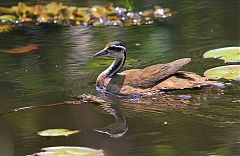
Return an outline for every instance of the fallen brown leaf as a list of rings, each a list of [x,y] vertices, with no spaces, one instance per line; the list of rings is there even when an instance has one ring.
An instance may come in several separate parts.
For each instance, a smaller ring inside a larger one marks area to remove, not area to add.
[[[6,50],[0,50],[0,52],[5,53],[19,54],[28,52],[34,50],[38,49],[39,48],[38,45],[34,44],[31,44],[29,45],[17,48]]]

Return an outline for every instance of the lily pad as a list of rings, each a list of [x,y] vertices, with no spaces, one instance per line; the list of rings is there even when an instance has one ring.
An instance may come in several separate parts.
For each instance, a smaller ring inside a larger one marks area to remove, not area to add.
[[[204,53],[203,57],[206,58],[217,58],[225,60],[225,62],[240,62],[240,47],[224,47],[226,48],[221,48],[208,51],[205,53]]]
[[[43,147],[42,152],[36,153],[32,155],[28,155],[31,156],[36,156],[34,155],[41,156],[61,156],[59,155],[66,156],[104,156],[103,150],[98,150],[85,147],[68,146],[58,146],[54,147],[50,147],[44,148]]]
[[[74,134],[79,133],[79,130],[71,130],[73,131],[66,129],[49,129],[45,130],[38,132],[38,135],[43,136],[51,137],[58,136],[68,136]]]
[[[208,70],[204,72],[204,75],[209,78],[216,79],[225,78],[223,79],[235,80],[240,81],[240,65],[228,65],[226,66],[222,66],[213,68]]]

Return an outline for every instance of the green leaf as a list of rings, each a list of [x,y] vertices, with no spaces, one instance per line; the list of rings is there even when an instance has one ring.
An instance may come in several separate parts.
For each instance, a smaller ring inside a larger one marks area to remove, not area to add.
[[[1,15],[0,18],[1,22],[3,20],[7,21],[11,21],[12,22],[16,20],[16,16],[12,15]]]
[[[103,152],[102,150],[98,150],[84,147],[66,146],[57,146],[55,147],[50,147],[44,148],[43,147],[42,152],[36,153],[32,155],[28,155],[31,156],[36,156],[34,155],[43,156],[75,156],[104,156]]]
[[[87,7],[75,6],[71,6],[65,5],[60,2],[52,2],[45,4],[28,5],[20,1],[17,5],[10,7],[0,7],[0,22],[4,23],[5,21],[9,21],[13,24],[17,26],[21,26],[21,23],[28,23],[32,24],[47,23],[61,24],[66,25],[66,24],[75,25],[89,25],[98,27],[105,26],[129,26],[147,24],[151,24],[158,21],[172,16],[172,13],[170,9],[165,9],[158,6],[153,9],[148,10],[144,10],[140,12],[136,12],[132,11],[134,5],[132,0],[126,0],[122,1],[117,1],[121,4],[127,8],[118,7],[114,5],[111,2],[106,5],[98,6]],[[6,32],[12,29],[6,29],[6,26],[1,28],[0,32]]]
[[[0,13],[3,14],[13,14],[15,12],[10,8],[4,7],[0,7]]]
[[[204,53],[203,57],[206,58],[217,58],[225,60],[225,62],[240,62],[240,47],[224,47],[226,48],[221,48],[208,51],[205,53]]]
[[[7,32],[11,30],[13,26],[14,25],[10,25],[8,24],[6,25],[0,25],[0,33],[3,32]]]
[[[225,79],[235,80],[240,81],[240,65],[229,65],[225,66],[222,66],[210,69],[204,72],[204,75],[209,78],[216,79],[224,78]]]
[[[73,131],[66,129],[49,129],[45,130],[38,132],[38,135],[43,136],[51,137],[58,136],[67,136],[77,133],[79,133],[79,130],[73,130]]]
[[[17,6],[14,6],[11,8],[13,12],[16,12],[14,13],[18,16],[24,16],[28,10],[28,8],[26,4],[22,2],[19,2]]]

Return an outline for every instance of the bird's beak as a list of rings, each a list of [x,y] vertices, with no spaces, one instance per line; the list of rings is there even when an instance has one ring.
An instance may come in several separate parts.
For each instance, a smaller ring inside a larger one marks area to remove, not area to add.
[[[105,47],[104,49],[98,52],[91,57],[96,57],[104,55],[107,55],[109,53],[107,49]]]

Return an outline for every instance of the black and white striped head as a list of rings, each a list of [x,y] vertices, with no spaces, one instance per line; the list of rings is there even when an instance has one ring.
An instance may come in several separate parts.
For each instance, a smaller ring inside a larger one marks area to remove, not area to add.
[[[125,58],[126,53],[126,49],[122,41],[112,41],[114,42],[110,42],[107,44],[106,45],[104,49],[98,52],[94,55],[92,56],[95,57],[96,57],[104,55],[111,56],[117,58],[122,58],[124,56]]]

